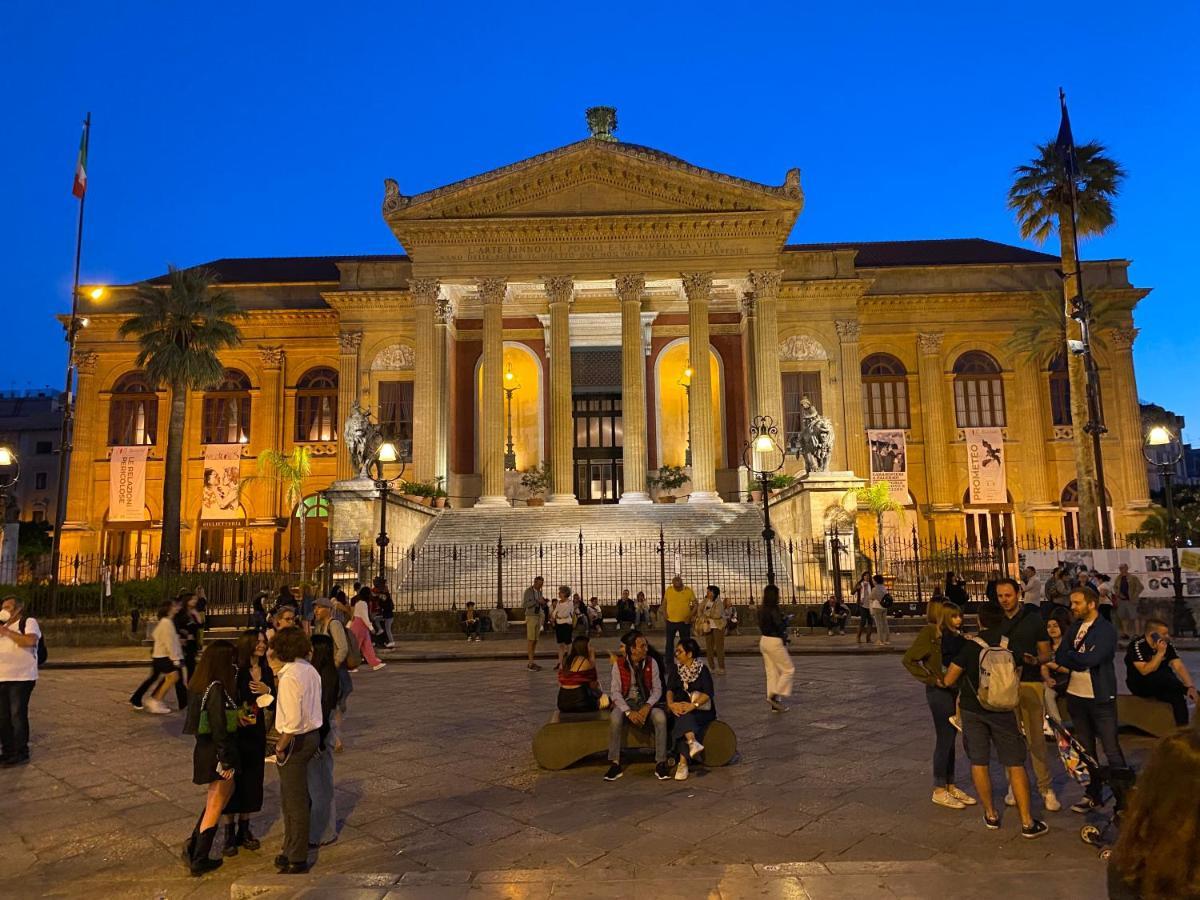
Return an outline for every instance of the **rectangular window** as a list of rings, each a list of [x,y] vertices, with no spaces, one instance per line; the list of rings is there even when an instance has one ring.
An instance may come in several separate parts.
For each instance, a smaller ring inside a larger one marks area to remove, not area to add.
[[[798,445],[800,428],[803,412],[801,402],[806,396],[816,410],[823,413],[820,372],[790,372],[782,375],[783,400],[786,438],[785,448],[791,448]]]
[[[1049,379],[1049,384],[1052,418],[1052,424],[1056,426],[1068,426],[1072,424],[1072,417],[1070,405],[1070,387],[1069,378],[1065,372],[1051,372]]]
[[[863,385],[866,425],[867,429],[909,429],[909,408],[907,394],[907,383],[902,376],[894,378],[864,381]]]
[[[35,490],[45,490],[47,487],[47,482],[48,478],[47,473],[43,472],[35,473]]]
[[[414,382],[410,381],[387,381],[379,383],[379,404],[378,409],[380,429],[383,435],[395,443],[402,459],[411,462],[413,428]]]
[[[140,396],[125,396],[120,398],[114,397],[110,413],[109,446],[135,446],[155,444],[157,409],[156,397],[147,398]]]
[[[36,444],[35,453],[39,455],[48,455],[53,453],[53,445],[51,441],[38,441]]]
[[[250,426],[250,397],[236,395],[226,396],[218,396],[204,398],[202,411],[203,421],[202,442],[206,444],[219,444],[248,443]]]
[[[323,393],[298,394],[296,405],[296,441],[301,442],[332,441],[337,440],[337,393],[327,392]]]
[[[1002,381],[1000,377],[959,376],[954,384],[957,426],[961,428],[972,427],[1002,427],[1006,426]]]

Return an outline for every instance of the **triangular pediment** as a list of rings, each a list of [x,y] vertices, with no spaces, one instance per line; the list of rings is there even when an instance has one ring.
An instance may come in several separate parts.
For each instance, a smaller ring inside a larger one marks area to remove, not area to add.
[[[790,171],[781,186],[769,186],[703,169],[663,153],[636,145],[590,139],[412,197],[404,197],[392,181],[384,203],[384,216],[391,222],[449,219],[460,220],[525,217],[557,217],[688,213],[787,212],[798,214],[804,204],[797,170]]]

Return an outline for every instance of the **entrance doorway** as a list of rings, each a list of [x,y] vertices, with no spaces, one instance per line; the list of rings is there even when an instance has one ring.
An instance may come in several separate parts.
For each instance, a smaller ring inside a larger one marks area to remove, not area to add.
[[[618,502],[623,488],[623,425],[620,393],[591,393],[573,396],[574,435],[575,493],[579,503],[597,504]]]

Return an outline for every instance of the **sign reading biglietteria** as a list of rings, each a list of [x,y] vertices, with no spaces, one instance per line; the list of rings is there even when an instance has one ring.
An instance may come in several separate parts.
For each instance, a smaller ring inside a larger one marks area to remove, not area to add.
[[[900,503],[906,503],[908,491],[907,474],[907,452],[905,431],[896,429],[867,431],[870,453],[870,478],[872,485],[881,481],[888,482],[891,496],[898,498]]]
[[[108,522],[142,522],[147,518],[145,508],[146,471],[149,446],[119,446],[112,448],[110,460],[110,493]]]
[[[1006,474],[1006,451],[1001,428],[964,428],[966,444],[969,487],[969,501],[973,505],[1003,504],[1007,502]]]

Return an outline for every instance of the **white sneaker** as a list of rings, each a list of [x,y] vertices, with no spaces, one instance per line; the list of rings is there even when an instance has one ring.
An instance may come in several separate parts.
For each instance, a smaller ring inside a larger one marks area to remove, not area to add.
[[[960,810],[965,808],[965,804],[960,801],[950,794],[950,793],[945,787],[934,789],[932,795],[932,802],[936,805],[951,809]]]
[[[1046,810],[1052,812],[1060,811],[1062,807],[1053,789],[1050,789],[1042,793],[1044,804]]]
[[[965,806],[971,806],[976,805],[978,801],[973,797],[960,789],[954,785],[949,785],[945,788],[949,794]]]
[[[691,740],[689,743],[689,747],[688,754],[690,758],[694,759],[702,753],[704,749],[702,744],[695,740]]]
[[[395,646],[394,642],[390,642],[385,645],[386,649],[393,649],[396,647]]]
[[[388,663],[380,662],[372,667],[372,671],[377,671],[385,667]]]
[[[681,757],[678,764],[673,778],[678,781],[688,780],[689,772],[687,760],[685,757]]]
[[[170,708],[162,701],[152,698],[147,698],[144,702],[145,707],[152,713],[159,715],[169,715],[171,712]]]
[[[1005,796],[1004,801],[1006,806],[1013,807],[1017,804],[1014,796],[1012,787],[1010,786]]]

